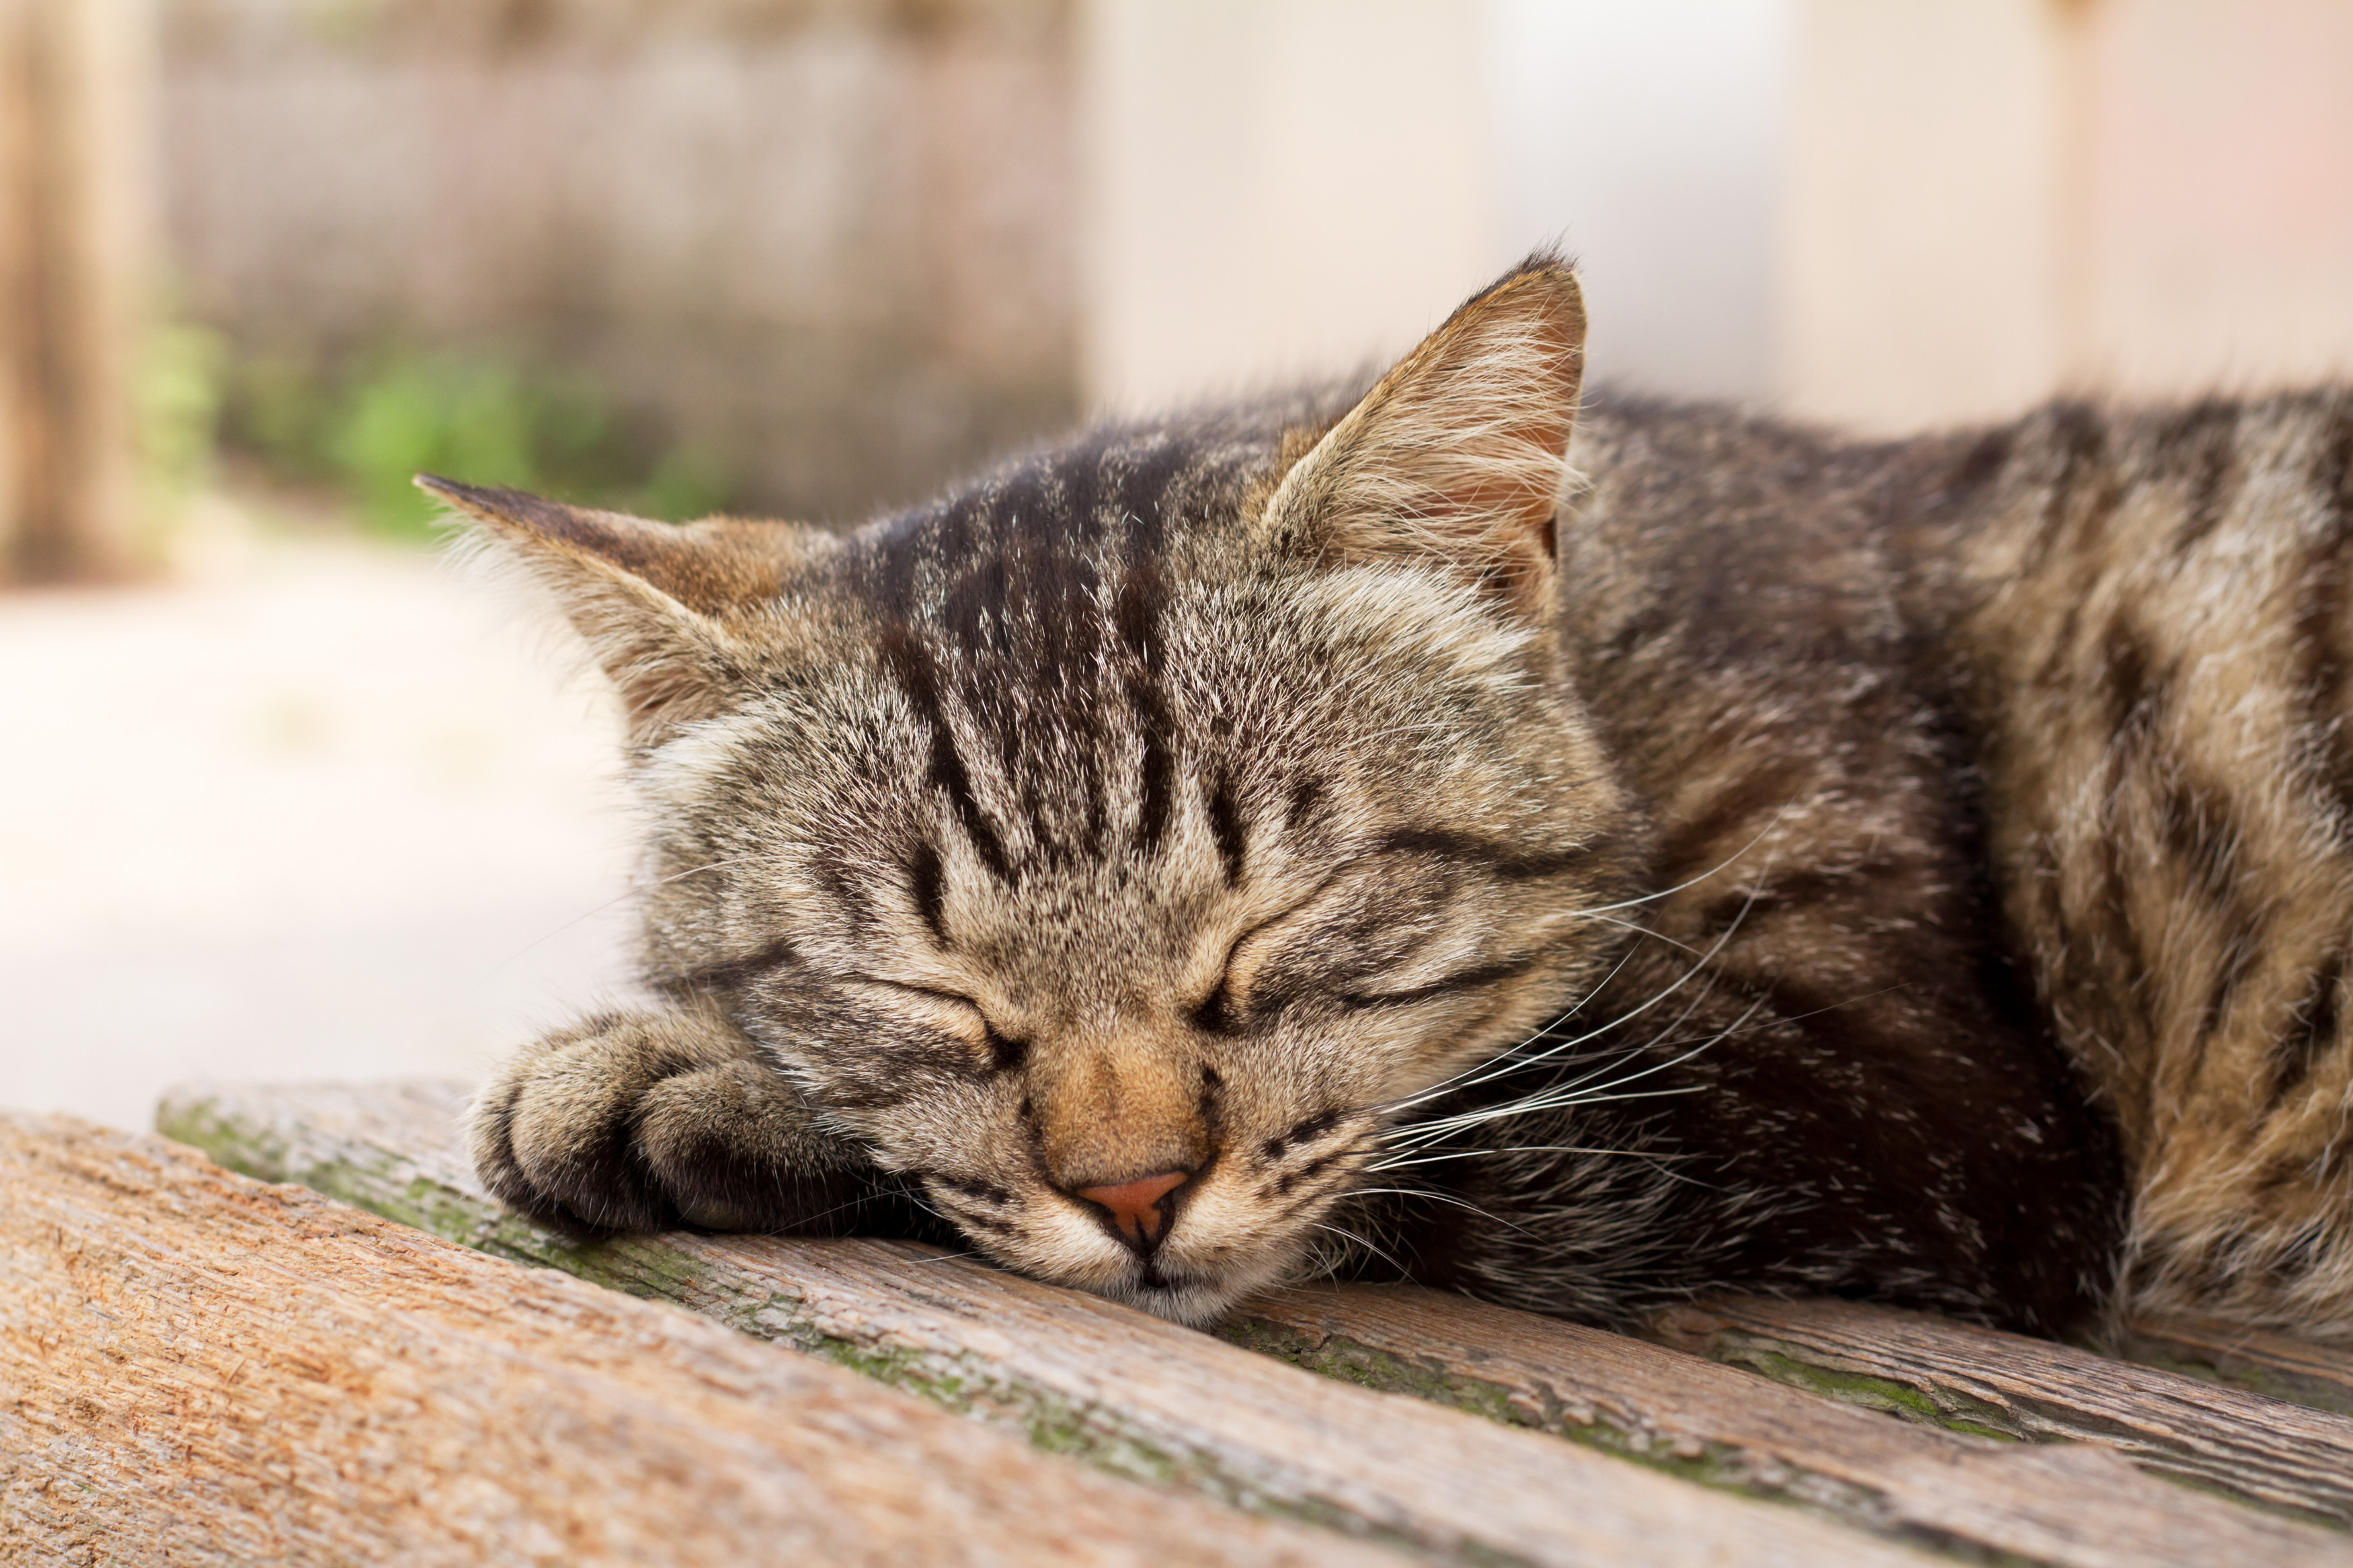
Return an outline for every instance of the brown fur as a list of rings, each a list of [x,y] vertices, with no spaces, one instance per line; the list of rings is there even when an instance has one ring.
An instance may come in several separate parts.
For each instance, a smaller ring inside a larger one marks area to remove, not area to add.
[[[1303,1268],[1401,1273],[1542,1310],[1612,1321],[1705,1289],[1845,1291],[2052,1330],[2102,1304],[2158,1303],[2323,1333],[2353,1328],[2343,1123],[2353,1089],[2340,998],[2353,935],[2353,742],[2346,739],[2353,395],[2330,393],[2141,416],[2063,405],[1993,432],[1863,446],[1715,411],[1601,397],[1578,419],[1582,308],[1567,270],[1540,258],[1475,299],[1376,385],[1092,432],[849,537],[726,521],[681,530],[433,480],[564,605],[624,694],[649,822],[645,973],[661,1003],[552,1036],[505,1071],[476,1111],[476,1155],[497,1191],[535,1215],[595,1227],[922,1226],[927,1209],[1010,1265],[1193,1320]],[[1176,1173],[1154,1247],[1083,1194]]]
[[[1930,563],[1915,595],[1966,658],[1966,692],[1988,781],[1992,864],[2063,1039],[2118,1118],[2136,1190],[2126,1282],[2137,1303],[2295,1329],[2353,1327],[2353,1175],[2344,1157],[2353,1074],[2340,1004],[2353,917],[2353,748],[2348,731],[2348,572],[2353,569],[2353,393],[2339,390],[2135,415],[2064,404],[1968,446],[1950,458],[1914,544]]]

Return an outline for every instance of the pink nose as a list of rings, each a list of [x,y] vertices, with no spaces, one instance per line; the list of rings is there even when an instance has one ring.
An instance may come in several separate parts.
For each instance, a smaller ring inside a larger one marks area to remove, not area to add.
[[[1119,1184],[1076,1189],[1075,1195],[1109,1212],[1123,1238],[1141,1252],[1157,1242],[1166,1215],[1161,1201],[1188,1178],[1188,1173],[1174,1170]]]

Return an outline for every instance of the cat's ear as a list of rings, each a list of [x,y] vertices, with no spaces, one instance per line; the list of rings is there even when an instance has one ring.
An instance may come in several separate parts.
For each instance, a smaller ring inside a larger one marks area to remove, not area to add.
[[[473,486],[420,474],[417,486],[472,519],[485,552],[516,566],[552,594],[619,692],[634,742],[653,745],[679,725],[722,712],[759,661],[757,651],[743,634],[743,612],[776,595],[788,570],[831,542],[813,530],[724,519],[677,526],[560,503],[513,489]]]
[[[1331,561],[1419,560],[1441,564],[1521,616],[1541,619],[1551,604],[1556,561],[1555,514],[1572,476],[1566,456],[1577,413],[1586,323],[1580,290],[1572,269],[1556,258],[1537,256],[1473,298],[1394,368],[1287,473],[1269,502],[1261,527],[1269,542]]]

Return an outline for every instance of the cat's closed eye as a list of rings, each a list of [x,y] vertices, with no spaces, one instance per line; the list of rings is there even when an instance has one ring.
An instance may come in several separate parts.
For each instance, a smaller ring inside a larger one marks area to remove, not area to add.
[[[924,985],[863,975],[853,984],[899,1007],[915,1012],[973,1048],[989,1072],[1001,1073],[1018,1069],[1026,1060],[1029,1047],[1025,1033],[1008,1026],[1000,1028],[978,1001],[963,994]]]
[[[1525,974],[1541,962],[1544,954],[1535,953],[1468,966],[1431,981],[1391,990],[1363,990],[1340,994],[1339,1000],[1348,1006],[1365,1008],[1397,1007],[1456,997],[1487,985],[1499,984]]]
[[[847,984],[898,1010],[909,1012],[961,1037],[979,1042],[993,1029],[983,1008],[969,996],[938,988],[861,975]]]

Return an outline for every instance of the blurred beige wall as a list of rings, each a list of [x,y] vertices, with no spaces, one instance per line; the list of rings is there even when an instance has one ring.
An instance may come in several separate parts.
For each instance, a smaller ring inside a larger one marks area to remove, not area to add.
[[[1081,132],[1086,155],[1082,382],[1094,403],[1133,406],[1399,352],[1467,292],[1532,245],[1558,241],[1582,263],[1591,303],[1596,379],[1679,395],[1731,397],[1879,432],[2000,416],[2065,390],[2159,398],[2353,374],[2353,0],[1086,0]]]
[[[1073,163],[1068,7],[1059,0],[930,0],[923,5],[814,0],[164,0],[164,148],[173,258],[189,307],[249,352],[343,353],[385,337],[521,353],[591,374],[658,433],[718,448],[746,481],[747,502],[796,515],[856,521],[879,501],[913,500],[957,470],[1069,420],[1075,408],[1071,258]]]
[[[339,350],[389,331],[471,346],[506,344],[592,372],[645,420],[727,453],[764,507],[850,521],[1095,406],[1129,408],[1358,364],[1396,353],[1530,246],[1560,241],[1587,272],[1597,381],[1751,402],[1883,431],[1998,416],[2070,386],[2153,395],[2345,374],[2353,359],[2353,0],[165,0],[164,168],[174,258],[189,300],[248,346]]]
[[[1784,158],[1792,0],[1484,0],[1493,156],[1503,183],[1499,258],[1556,242],[1577,260],[1592,314],[1588,367],[1598,384],[1628,383],[1674,395],[1762,400],[1774,387],[1772,311],[1778,197]]]
[[[2074,373],[2084,379],[2154,395],[2353,374],[2353,5],[2345,0],[2104,0],[2094,15],[2083,82],[2091,134],[2088,221],[2083,226],[2085,322]]]
[[[1492,269],[1495,198],[1479,29],[1464,22],[1477,8],[1446,0],[1089,0],[1083,12],[1082,145],[1085,159],[1082,382],[1094,405],[1131,409],[1355,366],[1412,343]]]
[[[2000,416],[2063,389],[2159,398],[2353,374],[2353,4],[2324,0],[1805,0],[1799,22],[1777,319],[1781,401],[1798,413],[1885,431]]]
[[[2062,363],[2059,229],[2069,215],[2057,149],[2063,137],[2061,11],[2051,0],[1808,0],[1801,7],[1793,61],[1789,161],[1782,197],[1782,243],[1775,325],[1780,395],[1799,414],[1885,429],[2014,411],[2055,387]]]
[[[1592,363],[1598,375],[1683,395],[1760,398],[1771,389],[1770,285],[1789,0],[1087,0],[1083,9],[1081,134],[1084,161],[1082,384],[1094,405],[1129,408],[1356,365],[1401,352],[1504,267],[1538,247],[1559,246],[1579,261],[1594,309]]]

